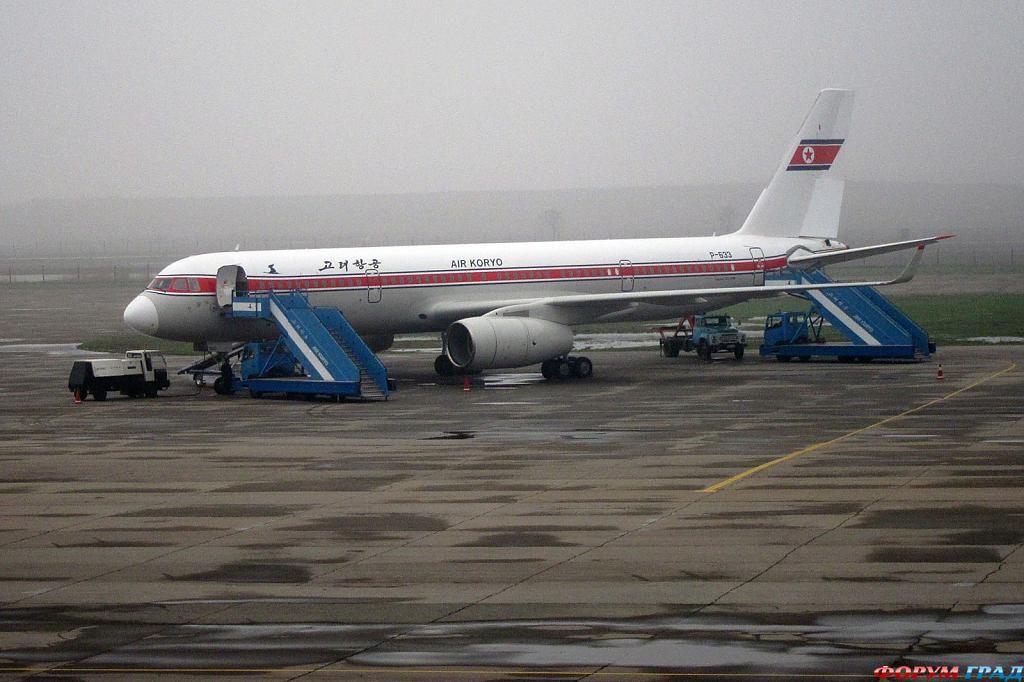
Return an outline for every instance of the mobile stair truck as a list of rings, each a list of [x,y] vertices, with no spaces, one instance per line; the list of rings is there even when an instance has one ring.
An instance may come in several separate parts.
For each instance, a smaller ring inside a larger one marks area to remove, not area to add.
[[[224,395],[246,389],[254,399],[270,394],[283,394],[289,397],[308,396],[323,396],[339,400],[350,397],[372,400],[387,400],[395,386],[382,363],[336,309],[311,307],[305,292],[267,292],[233,294],[225,314],[232,317],[265,319],[274,323],[281,333],[276,340],[249,343],[236,347],[228,353],[205,359],[179,371],[191,374],[199,381],[202,375],[212,373],[219,375],[214,384],[215,392]],[[230,364],[234,358],[240,359],[240,375],[235,373]],[[210,372],[206,369],[221,364],[220,372]]]
[[[775,312],[766,317],[764,340],[759,350],[761,357],[774,357],[782,363],[795,359],[807,362],[813,357],[831,357],[843,362],[869,362],[875,359],[924,360],[936,351],[936,347],[923,330],[886,298],[869,286],[813,290],[799,296],[809,300],[813,306],[806,312]],[[830,278],[821,271],[787,273],[789,278],[816,284],[832,282]],[[821,329],[826,321],[848,339],[848,343],[827,343]]]

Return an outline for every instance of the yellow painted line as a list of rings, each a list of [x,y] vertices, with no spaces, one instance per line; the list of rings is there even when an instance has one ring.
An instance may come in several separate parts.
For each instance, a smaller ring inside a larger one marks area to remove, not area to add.
[[[704,488],[701,492],[708,493],[717,492],[739,481],[777,465],[794,459],[801,456],[827,447],[867,431],[925,409],[972,389],[1000,376],[1016,369],[1018,364],[1012,363],[1009,367],[978,380],[962,388],[913,408],[824,442],[816,443],[746,470],[736,475]]]

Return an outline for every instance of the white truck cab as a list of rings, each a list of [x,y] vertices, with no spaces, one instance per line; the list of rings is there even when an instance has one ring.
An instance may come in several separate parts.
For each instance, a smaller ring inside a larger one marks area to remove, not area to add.
[[[67,388],[79,399],[84,399],[88,394],[92,394],[95,400],[105,400],[109,391],[116,391],[131,397],[145,396],[154,397],[162,390],[169,386],[169,381],[166,361],[161,351],[153,350],[131,350],[126,352],[125,358],[104,358],[81,360],[75,362],[72,368]]]

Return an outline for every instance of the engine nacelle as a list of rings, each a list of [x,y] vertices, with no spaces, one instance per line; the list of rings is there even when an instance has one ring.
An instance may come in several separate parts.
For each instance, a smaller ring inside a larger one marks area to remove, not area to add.
[[[388,349],[394,344],[394,334],[378,334],[376,335],[366,335],[361,337],[373,353],[379,353]]]
[[[519,367],[542,362],[551,358],[568,354],[573,344],[573,332],[568,326],[544,320],[521,317],[484,316],[462,319],[451,324],[446,333],[448,357],[457,368],[473,370]]]

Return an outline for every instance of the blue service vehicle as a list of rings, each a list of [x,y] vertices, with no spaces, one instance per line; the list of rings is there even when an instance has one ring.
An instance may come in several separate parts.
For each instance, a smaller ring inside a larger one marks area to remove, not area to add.
[[[840,287],[809,290],[796,296],[809,302],[812,306],[808,312],[781,311],[770,314],[766,319],[764,341],[760,347],[761,357],[773,357],[782,362],[793,360],[807,361],[814,357],[831,357],[843,362],[859,361],[866,362],[876,359],[925,360],[935,353],[936,347],[926,332],[891,301],[871,287]],[[813,284],[828,284],[834,281],[822,270],[787,270],[778,275],[783,280]],[[826,342],[821,328],[827,322],[842,342]]]
[[[814,308],[808,311],[781,311],[769,314],[765,320],[764,339],[759,351],[762,357],[775,357],[778,362],[788,362],[795,359],[806,363],[813,357],[832,357],[841,362],[869,362],[875,359],[919,359],[923,357],[912,344],[880,344],[872,345],[861,343],[828,343],[822,331],[825,320]],[[934,344],[930,349],[934,353]]]
[[[675,327],[661,327],[657,329],[661,336],[660,345],[662,355],[666,357],[678,357],[679,353],[696,351],[699,358],[710,362],[714,353],[731,352],[738,361],[743,359],[747,336],[739,330],[729,315],[715,315],[699,314],[685,318]]]

